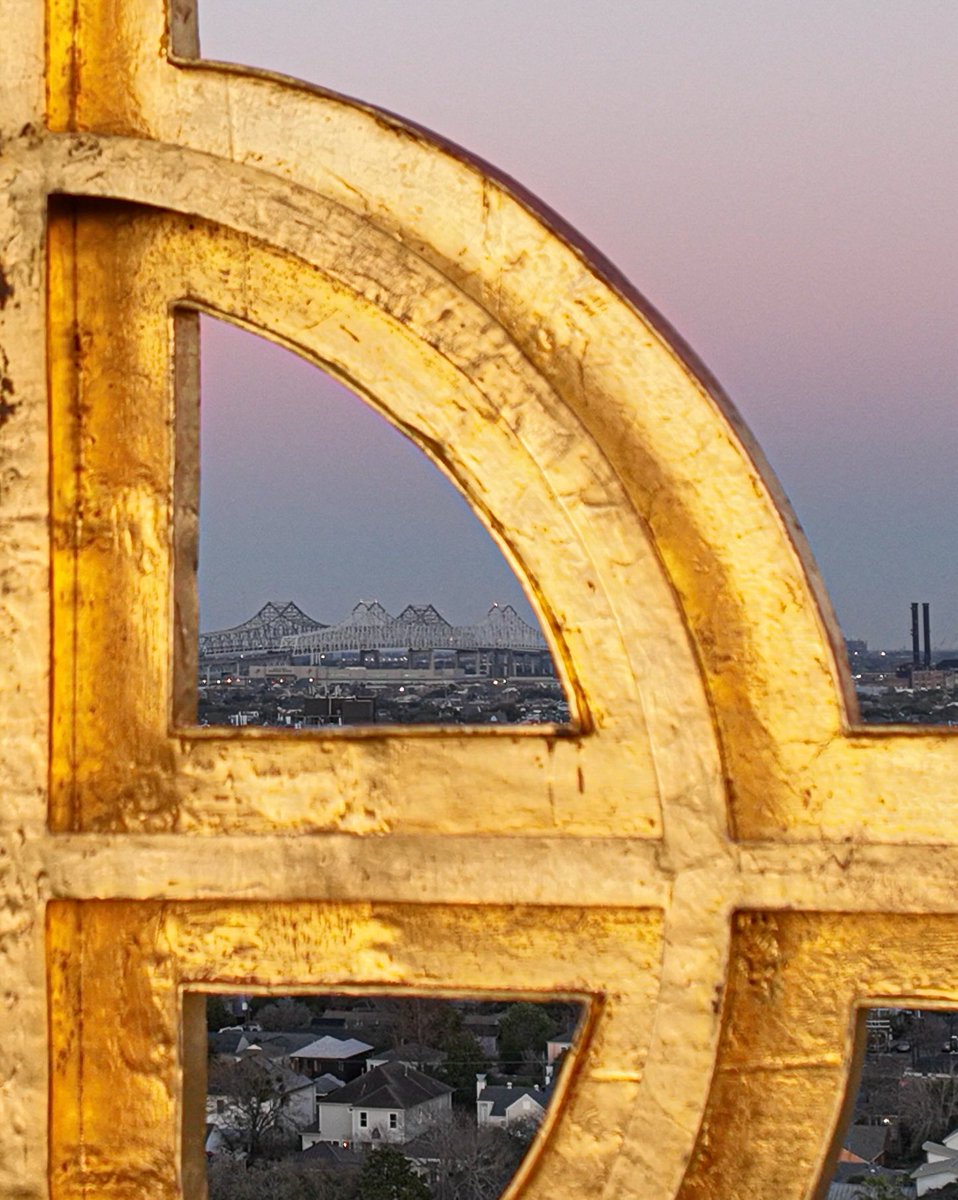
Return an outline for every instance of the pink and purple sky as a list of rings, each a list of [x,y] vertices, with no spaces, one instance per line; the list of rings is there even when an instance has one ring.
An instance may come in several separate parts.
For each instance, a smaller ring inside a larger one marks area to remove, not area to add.
[[[293,74],[402,114],[479,154],[522,182],[597,245],[671,322],[718,376],[758,438],[806,530],[845,633],[887,648],[907,643],[910,600],[931,601],[935,645],[958,646],[958,564],[954,512],[958,422],[958,5],[951,0],[590,0],[270,0],[200,0],[203,55]],[[522,604],[520,589],[465,506],[416,451],[307,365],[249,336],[204,323],[204,492],[200,587],[204,629],[239,622],[266,598],[294,598],[320,620],[339,620],[359,597],[380,599],[395,612],[407,602],[433,601],[452,620],[474,620],[493,599]]]

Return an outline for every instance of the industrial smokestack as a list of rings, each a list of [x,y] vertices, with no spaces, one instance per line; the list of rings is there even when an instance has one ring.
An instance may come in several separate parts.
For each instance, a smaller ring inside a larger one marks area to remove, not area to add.
[[[913,669],[918,669],[920,665],[919,619],[919,605],[916,601],[911,604],[911,621],[913,664]]]
[[[924,654],[924,666],[926,670],[931,670],[931,650],[930,627],[930,604],[926,602],[922,604],[923,628]]]

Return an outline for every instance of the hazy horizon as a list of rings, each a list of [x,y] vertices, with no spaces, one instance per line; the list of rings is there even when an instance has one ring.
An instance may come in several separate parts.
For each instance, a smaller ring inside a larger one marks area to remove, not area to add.
[[[845,634],[888,649],[908,644],[910,601],[931,601],[934,646],[958,645],[958,587],[953,528],[954,461],[958,458],[958,295],[954,277],[958,251],[958,6],[922,0],[887,4],[722,0],[707,6],[687,0],[598,0],[588,7],[561,0],[396,3],[366,0],[363,4],[200,0],[203,53],[293,74],[399,112],[480,154],[528,186],[601,248],[666,316],[720,379],[757,437],[805,529]],[[456,504],[423,486],[408,510],[412,524],[433,505],[435,554],[395,554],[397,596],[444,605],[431,581],[444,560],[458,590],[472,561],[457,552]],[[372,460],[368,431],[356,424],[342,446],[354,472]],[[240,540],[233,559],[251,571],[261,551],[252,536]],[[210,580],[205,592],[210,614],[235,598]],[[345,535],[326,547],[342,566],[352,552]],[[487,568],[479,550],[470,595],[478,596]],[[378,587],[355,575],[347,588],[355,598]],[[250,579],[247,617],[259,605]]]

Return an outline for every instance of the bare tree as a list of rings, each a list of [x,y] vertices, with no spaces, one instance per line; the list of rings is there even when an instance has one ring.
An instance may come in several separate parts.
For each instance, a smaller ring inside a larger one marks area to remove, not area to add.
[[[477,1127],[474,1116],[464,1112],[457,1112],[447,1121],[434,1126],[423,1138],[424,1152],[430,1163],[431,1183],[434,1200],[496,1200],[504,1190],[522,1161],[535,1130],[534,1124],[510,1127]]]
[[[953,1071],[948,1074],[923,1076],[913,1075],[903,1077],[901,1091],[901,1116],[908,1129],[910,1153],[917,1155],[926,1140],[940,1141],[958,1125],[958,1076]]]
[[[313,1014],[311,1009],[304,1004],[288,998],[284,1000],[268,1003],[257,1011],[256,1020],[264,1031],[288,1031],[309,1029]]]
[[[287,1159],[276,1162],[261,1162],[249,1167],[234,1159],[219,1156],[209,1165],[208,1178],[209,1200],[358,1200],[358,1169],[341,1168],[324,1169]]]
[[[388,1015],[392,1029],[394,1048],[399,1049],[409,1043],[425,1046],[438,1046],[448,1034],[461,1027],[461,1015],[447,1000],[428,997],[409,997],[395,998],[383,997],[378,1003],[381,1012]]]
[[[281,1072],[274,1070],[270,1062],[248,1057],[234,1061],[219,1060],[210,1066],[208,1091],[210,1095],[224,1098],[228,1105],[223,1133],[242,1152],[248,1165],[289,1140],[294,1128],[287,1111],[288,1096],[284,1088]]]
[[[429,1188],[402,1152],[394,1146],[382,1145],[372,1149],[366,1157],[358,1177],[358,1193],[362,1200],[431,1200]]]

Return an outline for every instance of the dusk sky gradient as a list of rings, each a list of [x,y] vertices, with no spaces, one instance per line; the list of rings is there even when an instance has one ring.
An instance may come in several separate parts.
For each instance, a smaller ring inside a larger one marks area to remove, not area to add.
[[[958,646],[958,584],[954,508],[958,431],[958,3],[928,0],[711,0],[575,0],[200,0],[203,55],[293,74],[407,116],[491,161],[537,194],[601,249],[669,320],[721,380],[760,443],[806,530],[845,633],[887,648],[906,644],[910,600],[931,601],[935,645]],[[339,620],[356,599],[377,597],[395,612],[408,602],[434,601],[453,620],[475,620],[493,599],[519,601],[520,594],[462,501],[415,450],[311,368],[258,340],[207,321],[204,325],[203,515],[200,586],[204,629],[238,622],[269,596],[296,599],[319,620]]]

